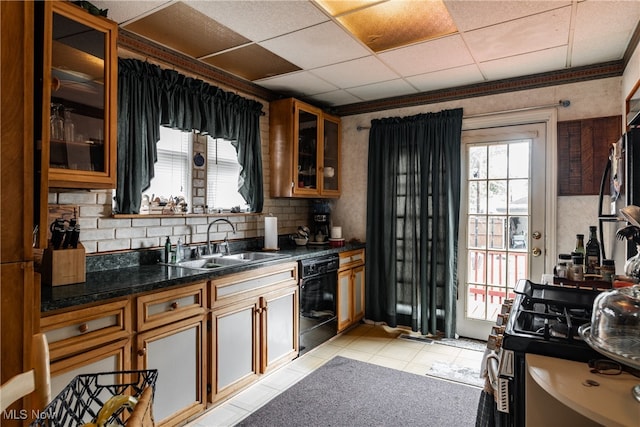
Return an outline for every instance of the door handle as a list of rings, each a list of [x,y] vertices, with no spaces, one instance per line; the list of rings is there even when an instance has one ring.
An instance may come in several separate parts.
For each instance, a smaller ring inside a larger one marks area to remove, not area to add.
[[[542,252],[540,248],[536,247],[535,246],[532,250],[532,253],[534,257],[536,257],[540,256]]]

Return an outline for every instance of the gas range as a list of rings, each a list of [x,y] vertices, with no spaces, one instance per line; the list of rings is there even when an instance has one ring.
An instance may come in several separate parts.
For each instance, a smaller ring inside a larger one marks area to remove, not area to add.
[[[491,335],[488,343],[487,368],[491,385],[495,394],[496,408],[500,414],[497,418],[500,426],[519,427],[525,425],[526,397],[526,354],[535,354],[581,362],[603,357],[582,340],[578,332],[579,326],[590,322],[595,298],[601,293],[600,289],[575,286],[565,286],[553,284],[539,284],[526,280],[519,280],[514,289],[515,298],[504,305],[493,329],[496,333]],[[494,336],[495,346],[488,345]]]
[[[599,357],[598,353],[582,340],[578,333],[579,326],[590,322],[595,298],[600,294],[601,290],[586,288],[539,284],[526,280],[520,280],[514,290],[516,295],[502,339],[502,349],[526,353],[532,353],[571,360],[586,362],[590,359]]]

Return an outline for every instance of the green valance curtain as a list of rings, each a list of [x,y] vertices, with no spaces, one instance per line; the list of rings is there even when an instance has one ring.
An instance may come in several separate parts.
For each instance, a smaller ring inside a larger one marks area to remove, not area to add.
[[[118,80],[118,151],[116,201],[116,213],[139,213],[142,192],[148,188],[154,175],[154,164],[157,159],[156,143],[159,139],[159,126],[164,126],[188,132],[197,131],[215,138],[230,139],[236,149],[241,170],[240,174],[239,191],[249,205],[252,212],[262,212],[264,198],[261,147],[259,120],[262,113],[262,104],[222,90],[203,81],[185,76],[173,70],[164,70],[155,65],[133,59],[119,59]]]
[[[455,333],[457,282],[457,248],[460,201],[460,164],[462,108],[401,118],[387,118],[372,121],[369,140],[367,211],[366,318],[384,322],[393,327],[400,325],[409,327],[424,334],[443,332],[446,337],[453,337]]]

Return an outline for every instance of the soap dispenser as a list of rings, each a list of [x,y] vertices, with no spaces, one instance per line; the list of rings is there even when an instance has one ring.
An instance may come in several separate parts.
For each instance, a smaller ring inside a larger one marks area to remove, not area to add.
[[[171,259],[170,257],[171,253],[171,242],[169,236],[167,236],[166,239],[164,247],[164,259],[165,263],[170,263]]]

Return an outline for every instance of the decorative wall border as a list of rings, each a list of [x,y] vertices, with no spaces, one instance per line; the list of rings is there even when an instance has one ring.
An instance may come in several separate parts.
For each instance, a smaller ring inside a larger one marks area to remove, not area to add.
[[[391,109],[477,97],[544,87],[612,77],[622,76],[624,69],[623,60],[564,70],[537,74],[533,75],[469,85],[454,88],[431,91],[418,94],[406,95],[374,101],[350,104],[333,108],[331,112],[338,116],[345,116]]]
[[[463,86],[377,100],[325,108],[325,110],[336,116],[346,116],[371,112],[477,97],[591,80],[622,76],[625,64],[624,60],[610,62],[539,74]],[[287,96],[272,91],[161,45],[123,29],[119,29],[118,46],[142,57],[162,62],[168,65],[173,65],[186,71],[224,85],[232,90],[236,90],[269,102]]]

